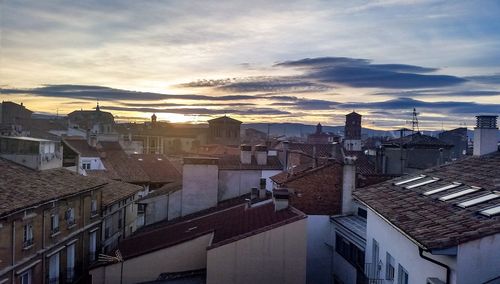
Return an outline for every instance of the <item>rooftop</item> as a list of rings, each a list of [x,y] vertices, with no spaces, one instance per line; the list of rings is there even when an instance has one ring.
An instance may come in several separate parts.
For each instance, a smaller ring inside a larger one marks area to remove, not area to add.
[[[73,194],[105,185],[106,181],[84,177],[68,170],[62,168],[39,171],[33,170],[0,158],[0,200],[5,201],[0,203],[0,216],[6,215],[27,207],[34,206],[56,199],[60,199]]]
[[[241,163],[240,156],[230,155],[220,156],[218,163],[220,170],[282,170],[283,168],[282,164],[277,156],[267,156],[267,164],[263,165],[258,165],[254,155],[252,155],[252,160],[250,164],[245,164]]]
[[[229,123],[238,124],[242,124],[242,122],[238,120],[231,118],[227,116],[222,116],[220,117],[208,120],[208,123]]]
[[[500,198],[500,151],[488,155],[477,157],[469,157],[462,160],[423,171],[419,174],[412,174],[354,191],[353,196],[359,200],[409,236],[418,244],[427,249],[435,249],[452,247],[462,243],[500,232],[500,217],[499,212]]]
[[[0,136],[0,138],[12,139],[17,140],[27,141],[40,142],[58,142],[56,141],[51,140],[36,138],[32,137],[16,136]]]
[[[102,189],[102,205],[107,206],[124,199],[129,197],[137,193],[143,189],[141,186],[135,185],[128,183],[110,180],[108,182]]]
[[[414,147],[442,147],[449,148],[453,147],[453,146],[437,138],[430,136],[422,134],[419,132],[413,134],[405,136],[401,138],[396,138],[383,143],[384,147],[400,147],[401,143],[404,148],[409,146]]]
[[[208,249],[236,241],[243,238],[300,220],[306,218],[303,213],[291,207],[275,212],[274,205],[272,202],[268,201],[248,207],[247,204],[241,204],[228,208],[222,208],[214,212],[210,212],[203,215],[195,214],[191,217],[182,218],[176,222],[168,222],[161,226],[154,226],[150,229],[141,230],[137,233],[128,238],[124,239],[119,246],[120,251],[125,259],[134,257],[178,244],[207,234],[214,233],[212,241]]]
[[[361,217],[357,215],[347,215],[345,216],[338,216],[332,217],[333,221],[364,239],[366,239],[366,219]]]

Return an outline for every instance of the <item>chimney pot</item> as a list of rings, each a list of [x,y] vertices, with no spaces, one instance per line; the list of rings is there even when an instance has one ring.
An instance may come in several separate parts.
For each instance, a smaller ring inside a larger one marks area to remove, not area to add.
[[[249,145],[241,145],[240,148],[240,160],[241,164],[251,164],[252,162],[252,147]]]
[[[289,207],[289,193],[288,189],[284,188],[280,188],[282,189],[275,189],[273,192],[273,200],[275,207],[275,211],[279,211],[285,209]]]
[[[476,116],[476,127],[474,130],[474,135],[473,156],[480,156],[494,152],[498,151],[498,137],[497,116],[490,116],[484,115],[482,116]]]

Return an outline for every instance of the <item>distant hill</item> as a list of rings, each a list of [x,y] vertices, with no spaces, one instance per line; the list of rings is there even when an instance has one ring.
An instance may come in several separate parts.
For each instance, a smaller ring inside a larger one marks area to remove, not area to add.
[[[272,123],[269,128],[270,136],[277,136],[298,137],[307,137],[308,134],[315,132],[316,128],[316,125],[310,125],[298,123]],[[367,128],[362,128],[362,135],[365,135],[369,137],[376,136],[380,136],[399,137],[399,131],[392,131],[378,130]],[[245,123],[241,126],[243,130],[249,128],[251,128],[267,133],[268,129],[268,123]],[[323,126],[323,131],[327,132],[331,132],[343,136],[344,132],[344,126]],[[433,136],[437,136],[441,131],[422,131],[427,135]],[[468,135],[469,139],[473,139],[473,131],[468,129]]]

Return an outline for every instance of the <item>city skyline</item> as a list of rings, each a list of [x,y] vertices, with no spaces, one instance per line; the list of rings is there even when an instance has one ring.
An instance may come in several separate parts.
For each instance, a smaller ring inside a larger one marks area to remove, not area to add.
[[[99,102],[102,110],[111,111],[121,121],[148,119],[154,113],[162,120],[177,122],[203,122],[210,118],[226,114],[247,122],[293,122],[313,124],[343,125],[343,115],[353,110],[363,114],[364,126],[377,129],[389,129],[405,125],[415,107],[420,114],[421,128],[429,129],[453,128],[462,124],[473,125],[474,116],[480,114],[497,114],[500,107],[500,58],[497,51],[500,46],[500,23],[494,20],[500,11],[500,4],[493,1],[472,2],[458,1],[391,1],[346,2],[312,1],[275,2],[271,3],[156,1],[141,3],[133,1],[84,1],[80,3],[20,1],[1,2],[0,75],[1,99],[19,102],[38,113],[65,114],[77,109],[91,109]]]

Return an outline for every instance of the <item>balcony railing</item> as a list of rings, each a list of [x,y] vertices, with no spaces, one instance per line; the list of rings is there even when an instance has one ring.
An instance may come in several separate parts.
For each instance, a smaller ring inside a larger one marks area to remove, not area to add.
[[[382,270],[381,264],[365,263],[365,267],[364,271],[365,275],[364,283],[367,284],[384,284],[386,280],[381,277]]]

